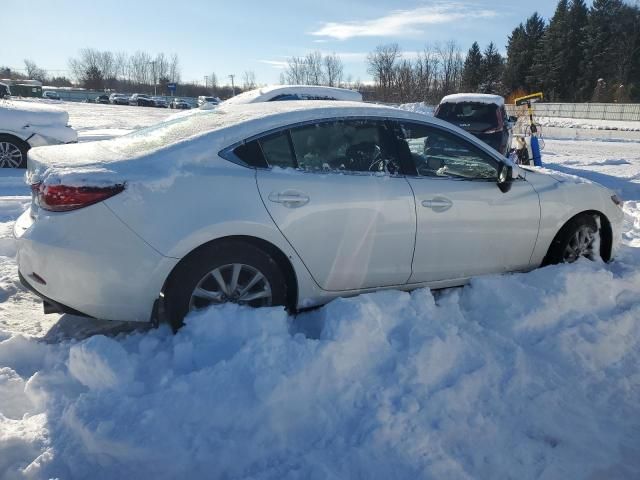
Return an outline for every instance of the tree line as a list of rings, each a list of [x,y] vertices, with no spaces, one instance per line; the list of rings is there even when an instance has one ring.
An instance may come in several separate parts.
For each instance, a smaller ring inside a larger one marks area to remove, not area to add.
[[[589,9],[583,0],[559,0],[553,16],[548,23],[536,12],[517,26],[508,38],[505,59],[492,41],[482,50],[475,41],[464,56],[455,42],[427,47],[414,58],[405,58],[397,44],[381,45],[367,57],[368,69],[375,83],[371,96],[378,100],[396,102],[421,101],[436,103],[445,95],[459,91],[500,94],[511,99],[522,94],[542,91],[548,101],[571,102],[640,102],[640,9],[637,5],[629,5],[620,0],[595,0]]]

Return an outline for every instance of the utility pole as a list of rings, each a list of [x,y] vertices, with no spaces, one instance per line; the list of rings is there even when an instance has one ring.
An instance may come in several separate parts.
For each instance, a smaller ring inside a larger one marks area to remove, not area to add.
[[[235,96],[235,91],[234,80],[235,74],[228,75],[231,80],[232,86],[232,96]]]

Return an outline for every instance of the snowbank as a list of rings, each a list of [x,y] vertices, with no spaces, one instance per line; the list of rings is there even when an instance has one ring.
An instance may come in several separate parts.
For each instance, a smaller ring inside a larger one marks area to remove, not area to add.
[[[16,434],[24,443],[24,455],[4,473],[10,476],[26,465],[26,477],[93,478],[430,478],[584,478],[606,472],[606,478],[631,478],[640,474],[639,418],[637,365],[640,360],[640,304],[640,272],[614,273],[606,265],[585,261],[570,267],[552,267],[526,274],[476,279],[468,288],[446,292],[435,298],[426,288],[412,293],[386,292],[333,302],[323,309],[292,319],[279,309],[253,310],[230,305],[190,316],[187,326],[174,337],[166,328],[117,338],[98,336],[80,342],[55,345],[22,345],[34,358],[17,360],[3,353],[15,347],[13,338],[0,343],[5,375],[0,376],[6,443]],[[39,371],[25,383],[15,372],[25,362]],[[24,438],[29,428],[40,435]]]
[[[576,129],[597,130],[612,130],[621,131],[640,132],[640,121],[624,121],[608,120],[586,119],[565,118],[555,117],[535,117],[536,121],[539,125],[547,127],[555,127]]]
[[[427,105],[422,102],[418,102],[416,103],[412,103],[402,104],[398,106],[398,108],[415,113],[423,114],[429,116],[433,116],[434,111],[436,106],[431,105]]]
[[[545,166],[572,175],[581,175],[613,189],[625,198],[624,244],[616,261],[610,264],[588,262],[544,268],[528,273],[477,278],[467,287],[434,294],[424,289],[408,293],[389,291],[336,301],[320,309],[291,318],[278,308],[252,310],[229,305],[190,316],[184,329],[174,336],[167,328],[129,333],[121,326],[68,316],[42,316],[41,305],[18,284],[10,226],[29,202],[29,191],[13,171],[0,174],[0,280],[0,479],[224,478],[285,479],[365,478],[369,479],[582,478],[630,479],[640,477],[640,207],[640,143],[546,140]],[[141,122],[150,122],[155,109],[138,109]],[[87,123],[101,123],[87,114]]]

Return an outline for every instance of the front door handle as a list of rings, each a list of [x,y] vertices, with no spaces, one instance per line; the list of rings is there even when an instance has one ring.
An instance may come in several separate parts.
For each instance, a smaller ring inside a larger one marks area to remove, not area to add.
[[[301,192],[293,191],[286,191],[282,192],[271,192],[268,196],[269,200],[275,203],[280,203],[289,208],[294,208],[302,206],[307,204],[310,200],[309,196]]]
[[[453,202],[445,197],[435,197],[435,198],[421,201],[422,206],[431,209],[435,212],[443,212],[449,209],[453,206]]]

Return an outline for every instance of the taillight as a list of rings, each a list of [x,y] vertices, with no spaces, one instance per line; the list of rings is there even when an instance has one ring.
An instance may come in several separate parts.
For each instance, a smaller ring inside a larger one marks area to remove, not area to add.
[[[86,207],[105,200],[123,191],[125,187],[123,184],[110,185],[105,187],[83,186],[47,185],[43,183],[36,183],[31,186],[32,190],[36,196],[39,208],[50,211],[57,212],[62,212],[74,210]]]

